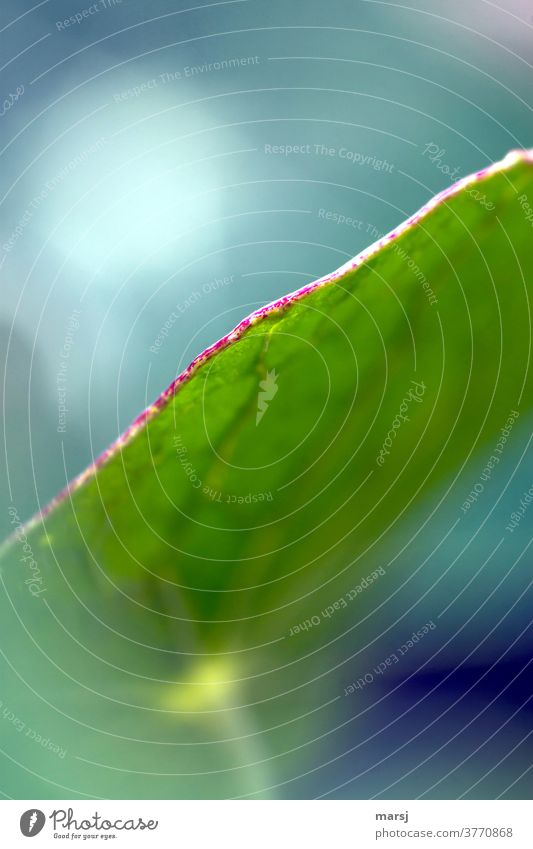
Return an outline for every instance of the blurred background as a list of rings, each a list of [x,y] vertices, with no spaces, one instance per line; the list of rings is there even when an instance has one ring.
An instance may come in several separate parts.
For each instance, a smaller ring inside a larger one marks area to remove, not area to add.
[[[533,6],[530,0],[411,0],[406,4],[376,0],[230,0],[205,4],[172,0],[75,0],[3,0],[0,11],[0,343],[3,389],[0,528],[2,538],[11,530],[8,509],[14,503],[21,519],[29,518],[115,439],[202,349],[230,330],[250,311],[339,267],[452,182],[503,157],[509,149],[533,146]],[[498,791],[521,796],[530,793],[528,742],[532,728],[524,630],[528,628],[528,571],[517,566],[501,592],[490,594],[523,554],[529,531],[523,524],[505,551],[491,556],[483,596],[494,615],[490,627],[472,622],[471,646],[492,635],[464,667],[460,636],[441,660],[447,695],[443,696],[438,672],[419,673],[393,697],[395,725],[389,731],[391,677],[382,695],[364,693],[356,729],[330,743],[333,764],[289,787],[286,794],[354,796],[422,794],[439,781],[430,795],[494,795],[490,770],[502,760],[509,780],[492,773]],[[397,610],[404,614],[445,574],[450,598],[472,577],[501,537],[501,524],[492,534],[492,518],[475,559],[460,562],[462,578],[446,571],[471,537],[468,527],[443,544],[423,573],[407,587],[397,581]],[[531,454],[524,453],[531,424],[521,420],[506,460],[517,471],[498,508],[504,518],[530,483]],[[454,735],[505,689],[505,696],[469,730],[472,755],[457,781]],[[434,611],[414,614],[376,654],[383,659],[402,638],[447,606],[442,596]],[[455,635],[480,590],[474,581],[444,621]],[[452,520],[443,508],[418,544],[423,552]],[[493,678],[487,658],[499,657],[513,643],[514,648]],[[396,589],[390,583],[374,595],[375,608]],[[424,732],[448,708],[452,719]],[[494,500],[487,497],[482,510],[488,512],[501,491],[495,479]],[[499,613],[509,612],[506,624],[491,632]],[[359,747],[357,763],[343,754],[352,746]],[[346,700],[346,723],[352,720],[353,704]],[[472,699],[455,703],[472,686]]]

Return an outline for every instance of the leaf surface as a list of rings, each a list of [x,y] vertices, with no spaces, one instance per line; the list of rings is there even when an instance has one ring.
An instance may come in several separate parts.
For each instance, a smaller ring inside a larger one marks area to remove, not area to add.
[[[38,725],[44,738],[59,738],[69,753],[51,763],[49,751],[22,750],[9,766],[13,786],[31,797],[179,798],[292,795],[299,780],[329,760],[327,735],[347,720],[343,688],[367,669],[357,660],[366,628],[355,628],[376,605],[370,591],[353,590],[366,577],[394,571],[394,556],[423,522],[428,521],[442,487],[451,487],[473,458],[496,440],[509,415],[527,413],[532,403],[530,306],[533,241],[522,198],[533,197],[533,162],[528,154],[512,154],[502,163],[460,182],[335,274],[256,312],[196,360],[130,430],[39,517],[22,527],[13,514],[14,536],[1,550],[2,630],[6,703]]]

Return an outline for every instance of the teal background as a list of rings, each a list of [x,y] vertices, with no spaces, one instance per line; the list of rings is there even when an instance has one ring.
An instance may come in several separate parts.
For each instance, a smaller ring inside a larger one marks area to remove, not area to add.
[[[60,31],[55,24],[89,5],[50,1],[34,9],[18,1],[1,4],[2,93],[26,87],[18,103],[1,119],[0,274],[2,294],[0,344],[5,361],[6,437],[10,493],[22,516],[29,517],[114,439],[193,357],[253,309],[334,269],[393,227],[451,181],[438,164],[461,177],[501,157],[511,148],[531,145],[531,3],[503,3],[501,12],[489,3],[417,3],[410,8],[375,2],[230,2],[184,11],[195,4],[127,0]],[[66,433],[58,434],[58,371],[72,311],[81,311],[66,371]],[[41,202],[10,252],[2,250],[34,198],[73,161],[86,155]],[[185,77],[185,68],[235,58],[258,57],[258,63]],[[342,148],[392,164],[392,171],[351,163],[337,154]],[[121,93],[178,70],[183,77],[116,102]],[[266,155],[265,145],[310,145],[311,154]],[[182,307],[157,355],[148,350],[178,304]],[[339,225],[319,217],[320,208],[356,219],[358,227]],[[0,525],[6,532],[10,494],[3,489]],[[430,142],[445,152],[434,162],[423,152]],[[232,281],[204,294],[201,287],[228,276]],[[315,154],[314,144],[336,149],[334,157]]]

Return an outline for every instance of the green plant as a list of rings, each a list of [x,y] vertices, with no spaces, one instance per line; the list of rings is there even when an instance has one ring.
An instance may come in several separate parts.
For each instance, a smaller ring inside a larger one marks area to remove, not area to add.
[[[46,736],[67,739],[72,767],[37,759],[31,771],[13,765],[13,782],[39,796],[195,797],[279,794],[277,788],[328,757],[327,731],[342,719],[343,662],[358,652],[350,631],[354,610],[366,606],[365,596],[349,590],[378,570],[408,517],[425,503],[429,512],[440,487],[452,483],[470,457],[498,434],[510,412],[526,413],[533,399],[530,370],[532,235],[523,200],[533,196],[533,162],[529,154],[516,154],[442,194],[400,228],[334,274],[256,312],[198,358],[110,449],[39,516],[23,527],[13,512],[14,535],[1,551],[3,655],[9,668],[4,700],[26,716],[40,713]]]

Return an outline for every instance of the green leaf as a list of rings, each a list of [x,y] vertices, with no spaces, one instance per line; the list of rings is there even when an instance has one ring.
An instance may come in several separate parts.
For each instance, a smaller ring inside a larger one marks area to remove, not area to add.
[[[328,761],[328,732],[347,718],[343,687],[367,670],[356,660],[364,636],[353,627],[373,605],[369,592],[350,590],[368,576],[378,584],[385,556],[398,549],[414,515],[429,516],[439,493],[487,443],[492,444],[509,415],[526,413],[532,402],[529,301],[533,252],[527,198],[533,198],[533,160],[529,154],[511,154],[503,162],[460,182],[338,272],[256,312],[198,358],[130,429],[41,515],[24,526],[13,506],[14,534],[1,551],[3,705],[51,745],[7,737],[6,750],[11,793],[35,797],[181,798],[291,795],[294,781]]]

